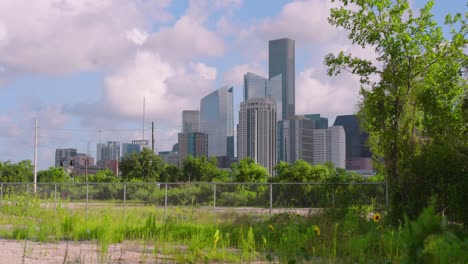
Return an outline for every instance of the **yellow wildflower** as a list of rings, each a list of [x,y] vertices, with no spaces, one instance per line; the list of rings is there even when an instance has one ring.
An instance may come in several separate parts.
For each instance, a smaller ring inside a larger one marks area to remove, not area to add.
[[[375,213],[372,218],[375,223],[376,221],[376,223],[380,221],[381,217],[381,214],[379,213]]]

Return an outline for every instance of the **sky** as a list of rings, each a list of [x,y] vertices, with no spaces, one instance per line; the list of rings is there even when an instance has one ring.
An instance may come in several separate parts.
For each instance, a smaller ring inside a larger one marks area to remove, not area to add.
[[[54,164],[55,148],[76,148],[80,152],[95,156],[96,143],[108,141],[129,142],[134,139],[151,138],[151,122],[155,123],[154,137],[157,151],[170,150],[177,140],[177,134],[181,129],[181,110],[199,109],[200,98],[227,84],[234,87],[236,111],[242,96],[243,75],[249,71],[268,78],[268,40],[286,37],[294,39],[296,46],[296,114],[320,113],[332,122],[336,116],[355,113],[359,95],[359,83],[357,78],[348,74],[332,77],[327,76],[323,60],[326,54],[343,50],[372,60],[372,52],[352,45],[346,38],[347,33],[326,23],[330,8],[337,4],[324,0],[127,0],[0,0],[0,161],[32,160],[34,155],[34,119],[38,119],[38,169],[46,169]],[[441,24],[446,13],[467,12],[465,0],[436,0],[434,10],[436,20]],[[412,0],[413,9],[422,8],[426,0]],[[145,101],[145,118],[143,123],[143,101]]]

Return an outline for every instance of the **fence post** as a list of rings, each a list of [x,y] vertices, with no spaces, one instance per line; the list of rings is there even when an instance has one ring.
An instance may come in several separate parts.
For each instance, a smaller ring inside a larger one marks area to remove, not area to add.
[[[56,214],[57,202],[57,183],[55,183],[54,186],[54,211]]]
[[[272,214],[272,204],[273,194],[272,183],[270,183],[270,199],[269,208],[270,206],[269,211],[269,215],[271,218]]]
[[[213,221],[214,225],[216,222],[216,218],[214,217],[216,217],[215,213],[216,203],[216,184],[214,184],[213,187],[213,195],[214,193],[213,200]]]
[[[88,214],[88,208],[89,192],[89,185],[90,184],[86,183],[86,218]]]
[[[167,208],[168,192],[168,185],[169,184],[165,183],[165,198],[164,213],[164,219],[166,222],[167,218]]]
[[[386,206],[388,209],[389,205],[389,200],[388,185],[388,179],[386,176],[385,186],[386,192],[385,190],[386,194]]]
[[[0,190],[0,207],[4,206],[3,205],[3,183],[1,183]]]
[[[123,215],[125,219],[126,207],[126,183],[124,183],[123,196],[123,200],[124,204],[123,209]]]

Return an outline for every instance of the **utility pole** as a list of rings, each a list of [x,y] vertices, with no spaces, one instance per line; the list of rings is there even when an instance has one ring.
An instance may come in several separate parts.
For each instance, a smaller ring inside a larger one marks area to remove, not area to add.
[[[144,137],[145,125],[145,97],[143,97],[143,114],[142,129],[142,139],[144,142],[145,135]]]
[[[38,127],[37,116],[36,114],[35,121],[35,134],[34,151],[34,193],[36,193],[37,189],[37,133]]]
[[[153,154],[155,154],[154,151],[155,140],[154,139],[154,122],[152,122],[152,148]]]

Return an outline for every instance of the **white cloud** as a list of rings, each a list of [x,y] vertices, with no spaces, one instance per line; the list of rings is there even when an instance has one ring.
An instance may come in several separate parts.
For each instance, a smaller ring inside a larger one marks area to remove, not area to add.
[[[326,42],[336,37],[339,32],[326,22],[330,12],[330,8],[337,5],[328,1],[312,0],[308,0],[306,1],[296,1],[286,4],[281,11],[280,16],[273,18],[268,18],[262,21],[256,28],[255,33],[258,34],[264,38],[270,39],[288,37],[304,44],[312,42]]]
[[[110,0],[88,1],[84,0],[66,1],[46,0],[34,1],[2,0],[0,4],[0,29],[2,37],[0,37],[0,61],[7,68],[20,72],[48,73],[57,74],[91,70],[114,65],[132,54],[134,45],[126,38],[126,32],[136,28],[146,28],[146,22],[139,7],[135,2],[128,0],[122,0],[117,4]]]
[[[127,31],[126,35],[128,39],[137,45],[140,46],[143,44],[144,44],[148,37],[148,33],[137,28],[133,28],[132,30],[128,31]]]
[[[194,62],[190,63],[190,67],[202,77],[208,80],[214,80],[216,79],[216,75],[217,73],[216,68],[210,67],[202,63],[198,62],[199,63],[192,63]]]
[[[247,72],[251,72],[264,77],[267,78],[267,74],[264,69],[263,69],[258,65],[245,64],[241,64],[233,67],[229,70],[225,72],[223,77],[224,83],[237,86],[242,86],[243,84],[243,77]]]
[[[326,117],[333,119],[338,115],[351,114],[355,112],[356,106],[359,99],[359,90],[360,84],[357,78],[349,74],[333,77],[327,77],[325,69],[308,68],[299,73],[296,83],[296,114],[302,114],[319,113]]]
[[[164,27],[148,38],[147,43],[145,47],[158,53],[167,60],[174,62],[185,62],[202,57],[214,57],[222,55],[224,51],[224,44],[222,39],[215,34],[217,33],[207,30],[201,22],[189,16],[183,16],[171,27]]]

